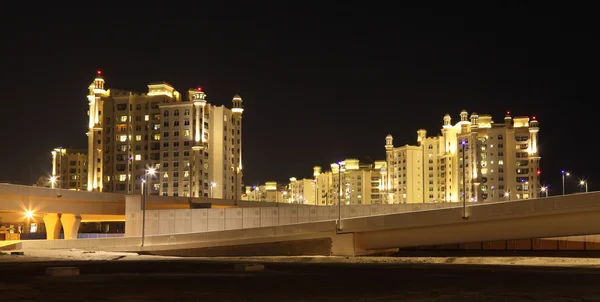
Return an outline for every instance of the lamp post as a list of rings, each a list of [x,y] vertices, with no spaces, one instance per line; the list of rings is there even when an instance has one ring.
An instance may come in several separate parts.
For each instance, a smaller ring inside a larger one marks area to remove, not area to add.
[[[210,198],[213,198],[213,187],[216,187],[216,183],[211,181],[210,184]]]
[[[463,219],[467,219],[466,206],[466,170],[465,157],[465,153],[467,141],[465,140],[461,140],[460,145],[461,143],[462,151],[462,168],[463,188],[462,192],[463,198]]]
[[[545,197],[548,197],[548,188],[547,186],[543,186],[542,188],[541,186],[541,192],[545,194]]]
[[[521,179],[521,199],[524,199],[524,179]]]
[[[344,167],[345,163],[342,161],[338,163],[338,183],[339,187],[338,206],[338,230],[341,230],[341,221],[342,217],[341,210],[341,203],[343,190],[342,188],[341,179],[342,172],[345,171]]]
[[[561,172],[562,176],[562,195],[565,195],[565,176],[570,176],[570,173],[565,171],[566,170],[562,170]]]
[[[588,193],[588,184],[586,180],[581,180],[579,184],[583,187],[584,185],[585,187],[585,192]]]
[[[317,193],[318,187],[317,179],[315,176],[314,182],[315,200],[314,202],[315,206],[318,206],[318,191]]]
[[[144,246],[145,240],[145,231],[146,209],[146,198],[147,194],[149,179],[148,181],[149,176],[154,176],[156,171],[156,169],[154,168],[150,168],[146,170],[145,169],[144,178],[142,181],[142,200],[143,198],[142,205],[142,237],[141,246]]]
[[[51,176],[49,179],[49,181],[51,184],[51,188],[55,189],[54,188],[56,187],[57,179],[55,176]]]

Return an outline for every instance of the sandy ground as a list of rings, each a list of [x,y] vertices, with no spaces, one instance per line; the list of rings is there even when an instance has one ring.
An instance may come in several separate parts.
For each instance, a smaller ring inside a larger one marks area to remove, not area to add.
[[[0,254],[0,301],[238,301],[399,301],[422,302],[445,301],[508,301],[512,302],[527,301],[557,302],[562,301],[600,301],[600,258],[542,257],[514,257],[510,256],[490,257],[237,257],[201,258],[166,257],[72,249],[68,250],[27,250],[24,255]],[[75,266],[81,270],[80,276],[64,277],[45,276],[45,269],[55,266]],[[234,269],[236,263],[260,262],[264,264],[264,271],[241,272]]]
[[[108,252],[98,251],[89,251],[78,249],[71,249],[67,250],[31,250],[23,251],[25,255],[11,255],[8,251],[0,255],[0,262],[35,262],[58,261],[104,261],[108,260],[129,261],[169,261],[186,260],[236,262],[288,263],[319,263],[368,264],[442,264],[481,265],[505,265],[528,266],[557,267],[569,267],[600,268],[600,258],[562,257],[509,256],[485,257],[473,256],[441,257],[421,257],[417,256],[405,257],[334,257],[314,256],[292,257],[285,256],[279,257],[173,257],[142,255],[131,253]]]

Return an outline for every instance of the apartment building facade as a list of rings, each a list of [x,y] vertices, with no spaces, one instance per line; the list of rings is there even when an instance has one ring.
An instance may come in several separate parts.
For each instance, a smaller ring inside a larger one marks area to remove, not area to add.
[[[184,97],[167,82],[149,83],[147,93],[139,93],[127,90],[106,89],[102,73],[98,71],[97,76],[89,87],[89,105],[88,160],[89,164],[87,190],[133,194],[141,193],[143,183],[148,183],[148,194],[169,196],[208,197],[211,192],[213,198],[238,199],[242,189],[242,98],[237,94],[232,101],[232,109],[207,103],[206,95],[201,88],[189,89]]]
[[[52,159],[52,169],[51,176],[47,178],[48,186],[52,188],[69,189],[67,190],[83,191],[87,190],[88,167],[87,162],[88,158],[86,150],[68,148],[58,147],[51,151]]]
[[[539,197],[540,185],[540,159],[538,145],[539,124],[535,117],[511,117],[508,111],[502,123],[494,123],[490,115],[469,114],[464,109],[460,114],[460,121],[453,125],[451,115],[445,115],[440,135],[428,137],[425,129],[417,130],[417,146],[394,147],[391,135],[386,136],[386,154],[388,166],[387,196],[394,202],[408,203],[431,202],[459,202],[464,198],[468,201],[492,201],[534,198]],[[413,149],[412,161],[407,155],[403,158],[400,154],[403,149]],[[413,162],[412,171],[405,162]],[[409,192],[411,187],[422,195]]]

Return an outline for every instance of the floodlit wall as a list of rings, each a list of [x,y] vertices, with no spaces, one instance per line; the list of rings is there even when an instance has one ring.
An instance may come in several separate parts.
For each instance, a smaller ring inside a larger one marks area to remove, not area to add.
[[[230,208],[196,209],[152,210],[145,210],[146,220],[142,221],[142,211],[135,205],[136,201],[127,199],[126,237],[141,236],[143,222],[145,226],[145,236],[158,235],[193,233],[244,229],[314,222],[336,220],[338,219],[338,206],[320,206],[290,205],[283,207],[251,208]],[[389,204],[367,205],[352,205],[342,206],[342,219],[349,218],[420,211],[461,206],[457,203],[433,203],[431,204]],[[136,209],[131,211],[130,205]]]

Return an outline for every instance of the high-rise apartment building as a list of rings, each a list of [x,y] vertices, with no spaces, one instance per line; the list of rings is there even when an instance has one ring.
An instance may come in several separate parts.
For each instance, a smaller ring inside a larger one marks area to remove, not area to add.
[[[464,195],[468,201],[495,201],[538,197],[540,188],[539,176],[540,174],[538,142],[539,124],[535,117],[511,117],[508,112],[502,124],[495,124],[490,115],[469,114],[463,110],[460,114],[460,121],[452,126],[450,114],[445,116],[440,136],[427,137],[426,129],[417,130],[417,146],[409,146],[394,148],[391,134],[386,137],[387,170],[388,177],[386,185],[387,199],[396,202],[430,202],[443,201],[454,202],[461,201]]]
[[[70,149],[59,147],[51,151],[52,157],[52,175],[47,179],[48,185],[52,188],[56,188],[72,190],[87,190],[87,180],[88,176],[87,163],[88,158],[86,150]]]
[[[128,90],[106,89],[102,74],[99,70],[96,77],[89,87],[88,175],[87,190],[133,194],[141,192],[142,182],[148,181],[149,194],[171,196],[208,197],[230,199],[240,199],[242,185],[242,125],[243,101],[239,95],[234,96],[232,109],[214,105],[207,102],[205,93],[200,88],[188,90],[185,100],[169,83],[161,82],[148,84],[148,93],[138,93]]]
[[[339,201],[343,204],[374,204],[384,202],[384,196],[379,193],[385,188],[386,170],[386,161],[376,161],[372,163],[364,163],[356,159],[346,159],[345,161],[331,164],[331,170],[323,172],[321,166],[314,166],[313,171],[313,178],[298,179],[292,176],[288,185],[284,187],[277,186],[277,182],[267,182],[264,186],[246,187],[246,195],[248,200],[294,203],[313,205],[337,205]]]

